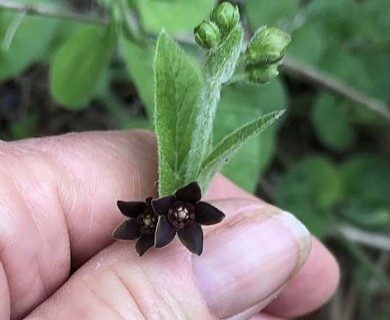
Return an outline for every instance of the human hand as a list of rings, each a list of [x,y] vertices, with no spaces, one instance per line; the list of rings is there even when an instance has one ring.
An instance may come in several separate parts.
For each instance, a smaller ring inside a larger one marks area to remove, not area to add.
[[[311,311],[323,304],[334,293],[338,280],[338,267],[334,259],[321,243],[313,238],[310,253],[310,238],[304,227],[292,216],[253,197],[221,176],[215,178],[206,195],[206,199],[226,213],[226,218],[218,225],[204,228],[205,234],[204,252],[200,257],[192,255],[176,241],[161,250],[151,249],[142,257],[138,257],[133,247],[135,242],[112,242],[111,231],[125,219],[116,207],[116,200],[142,200],[151,195],[156,196],[157,169],[155,140],[153,134],[143,131],[123,132],[85,133],[7,143],[0,141],[0,319],[20,319],[28,314],[27,319],[202,319],[246,319],[267,320],[294,317]]]

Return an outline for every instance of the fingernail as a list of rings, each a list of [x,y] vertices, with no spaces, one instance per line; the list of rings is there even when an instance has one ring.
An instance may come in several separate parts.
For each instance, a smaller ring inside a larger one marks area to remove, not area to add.
[[[274,218],[280,221],[286,228],[290,230],[293,235],[298,246],[298,260],[295,268],[291,275],[293,275],[300,270],[306,261],[308,257],[311,250],[311,238],[310,233],[306,227],[292,214],[284,210],[280,215],[275,215]]]
[[[291,214],[277,209],[268,205],[248,205],[232,209],[232,205],[220,203],[220,208],[226,212],[232,212],[219,227],[206,234],[205,248],[202,256],[193,258],[193,268],[199,287],[212,311],[220,318],[226,318],[242,312],[265,299],[286,283],[290,277],[300,269],[307,258],[310,251],[310,235],[306,228]]]

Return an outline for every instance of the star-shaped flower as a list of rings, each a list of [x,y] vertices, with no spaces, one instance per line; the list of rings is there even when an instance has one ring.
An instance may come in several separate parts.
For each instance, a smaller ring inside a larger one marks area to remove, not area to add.
[[[220,222],[225,217],[224,213],[208,203],[201,201],[201,190],[197,182],[193,182],[188,185],[176,191],[175,194],[158,199],[152,200],[151,204],[154,211],[159,217],[156,230],[155,239],[155,247],[160,248],[165,246],[171,242],[177,233],[182,243],[193,253],[200,255],[203,249],[203,232],[200,225],[211,225]]]
[[[155,232],[158,219],[157,215],[152,211],[151,202],[152,198],[150,197],[144,202],[130,202],[118,201],[117,204],[122,214],[129,218],[115,229],[113,233],[113,238],[120,240],[133,240],[138,239],[136,246],[136,250],[141,257],[154,243]]]

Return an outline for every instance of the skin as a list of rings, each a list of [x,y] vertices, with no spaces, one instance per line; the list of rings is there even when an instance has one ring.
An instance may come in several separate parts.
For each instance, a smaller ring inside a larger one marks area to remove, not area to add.
[[[151,195],[156,196],[157,167],[155,138],[152,133],[144,131],[95,132],[25,140],[8,143],[0,141],[0,319],[127,319],[195,319],[239,319],[268,320],[284,319],[309,313],[325,303],[335,291],[339,278],[338,264],[327,249],[316,238],[308,238],[304,230],[292,216],[283,214],[281,210],[265,203],[242,190],[220,175],[215,178],[204,198],[226,213],[225,221],[215,226],[205,227],[205,248],[201,257],[191,255],[177,240],[161,250],[152,249],[139,259],[134,249],[135,242],[114,242],[111,237],[112,230],[125,219],[116,207],[116,200],[142,200]]]

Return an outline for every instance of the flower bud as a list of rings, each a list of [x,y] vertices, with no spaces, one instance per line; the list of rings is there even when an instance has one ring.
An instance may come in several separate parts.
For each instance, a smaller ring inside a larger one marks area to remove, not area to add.
[[[267,66],[251,65],[247,66],[246,70],[247,78],[250,82],[257,84],[266,84],[269,82],[278,75],[278,64],[272,64]]]
[[[196,43],[203,48],[208,49],[212,48],[213,47],[219,43],[220,39],[220,32],[218,27],[215,23],[206,21],[203,21],[202,23],[197,26],[194,30],[194,34]]]
[[[210,16],[210,20],[216,24],[221,30],[221,34],[225,34],[231,30],[239,21],[240,17],[238,7],[228,2],[223,2],[218,5],[212,12]]]
[[[263,65],[276,63],[282,59],[287,47],[291,40],[290,35],[277,28],[268,28],[264,27],[256,32],[249,43],[246,50],[246,56],[248,63],[253,64],[263,64]]]

